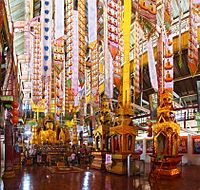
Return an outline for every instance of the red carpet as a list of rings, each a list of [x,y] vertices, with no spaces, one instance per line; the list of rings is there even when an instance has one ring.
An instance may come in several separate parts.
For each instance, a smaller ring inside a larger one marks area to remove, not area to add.
[[[59,166],[50,166],[52,167],[47,167],[47,168],[51,173],[56,174],[66,174],[71,173],[84,172],[85,170],[80,168],[74,167],[61,166],[57,167]]]

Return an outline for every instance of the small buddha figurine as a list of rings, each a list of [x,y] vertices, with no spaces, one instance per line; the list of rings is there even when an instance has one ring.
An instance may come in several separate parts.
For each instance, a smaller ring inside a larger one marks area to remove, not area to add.
[[[171,64],[168,58],[165,66],[165,68],[166,70],[171,69],[172,69],[173,66]]]
[[[148,10],[148,8],[147,8],[145,0],[141,0],[140,3],[141,8],[145,9],[143,10]]]
[[[156,15],[156,12],[154,8],[152,3],[150,3],[149,8],[148,10],[151,14]]]
[[[165,79],[166,82],[171,82],[173,80],[169,72],[170,71],[167,71]]]

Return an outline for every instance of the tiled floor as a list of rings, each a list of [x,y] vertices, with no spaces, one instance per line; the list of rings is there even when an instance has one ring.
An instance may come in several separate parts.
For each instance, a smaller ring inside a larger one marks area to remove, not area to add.
[[[75,190],[148,190],[152,189],[159,190],[200,190],[200,166],[184,166],[183,171],[181,177],[168,180],[159,180],[155,186],[151,187],[150,186],[147,175],[143,176],[131,177],[123,176],[107,173],[102,172],[95,170],[86,170],[80,173],[60,174],[52,174],[44,167],[40,166],[31,166],[27,167],[23,167],[21,171],[18,173],[14,179],[5,180],[0,182],[1,189],[12,190]]]

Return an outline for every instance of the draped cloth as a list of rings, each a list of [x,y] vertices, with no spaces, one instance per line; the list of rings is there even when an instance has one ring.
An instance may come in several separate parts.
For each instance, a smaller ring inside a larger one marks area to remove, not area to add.
[[[157,93],[158,90],[158,83],[157,79],[156,64],[154,56],[153,47],[152,41],[151,38],[150,39],[147,43],[147,48],[148,60],[148,64],[150,79],[151,84],[153,88]]]

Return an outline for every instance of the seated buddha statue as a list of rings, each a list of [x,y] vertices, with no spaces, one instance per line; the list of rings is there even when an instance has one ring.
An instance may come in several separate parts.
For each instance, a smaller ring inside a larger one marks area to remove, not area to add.
[[[59,136],[59,142],[63,144],[64,144],[66,140],[64,131],[61,129]]]
[[[57,142],[56,139],[56,131],[54,131],[54,126],[53,119],[51,115],[47,114],[47,116],[45,116],[43,123],[43,128],[41,128],[41,130],[39,132],[39,140],[40,144],[55,144]]]
[[[166,70],[171,69],[172,69],[173,66],[171,64],[168,58],[165,66],[165,68]]]
[[[148,10],[145,0],[140,0],[139,4],[142,9],[147,10]]]
[[[165,82],[171,82],[173,80],[168,70],[165,77]]]

